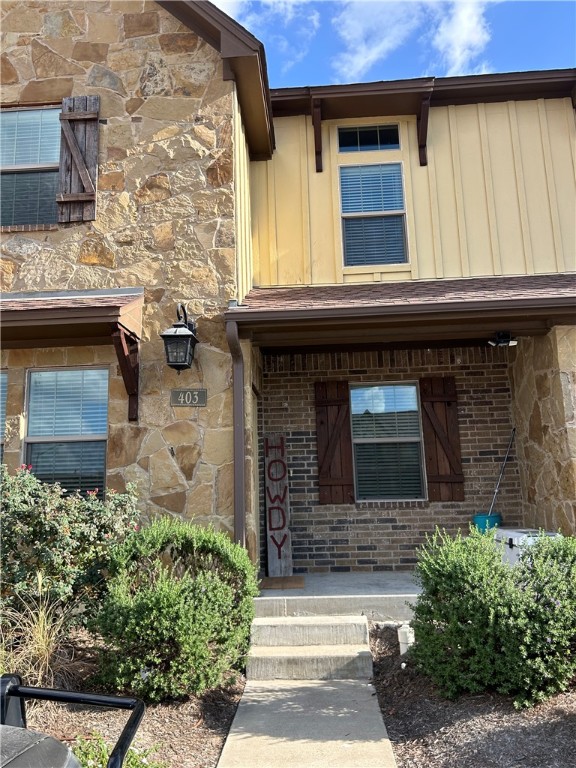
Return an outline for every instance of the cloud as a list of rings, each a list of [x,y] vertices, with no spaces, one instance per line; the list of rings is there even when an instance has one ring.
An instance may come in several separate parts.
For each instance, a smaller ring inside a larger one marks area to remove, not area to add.
[[[245,10],[246,6],[250,5],[249,0],[212,0],[213,4],[218,7],[227,14],[235,19],[239,19]]]
[[[265,43],[268,57],[277,56],[282,73],[305,60],[318,34],[331,25],[337,53],[331,45],[331,63],[337,82],[354,82],[367,78],[386,79],[385,61],[403,46],[411,45],[410,54],[415,61],[427,62],[422,67],[434,76],[449,76],[488,71],[490,66],[482,58],[490,41],[490,30],[485,13],[490,4],[501,0],[364,0],[333,0],[329,2],[318,0],[212,0],[223,10],[238,21]],[[376,66],[381,68],[382,75],[370,75]]]
[[[448,4],[447,12],[442,16],[433,37],[433,45],[439,51],[446,66],[446,76],[467,74],[484,69],[486,65],[473,63],[482,54],[490,40],[490,31],[485,16],[487,2],[465,2],[461,1]]]
[[[334,58],[332,64],[337,75],[341,80],[349,82],[361,79],[373,66],[383,61],[394,51],[403,45],[411,34],[420,26],[423,18],[423,2],[391,2],[376,0],[346,0],[341,3],[343,9],[331,22],[344,44],[344,51]]]
[[[440,56],[438,75],[468,74],[472,71],[485,70],[488,65],[477,61],[490,42],[490,31],[484,14],[491,0],[406,0],[402,2],[390,2],[378,0],[340,0],[341,11],[332,19],[333,26],[344,45],[343,49],[332,61],[333,68],[339,80],[347,82],[362,79],[375,65],[384,63],[389,56],[406,44],[412,35],[419,31],[421,37],[416,41],[412,41],[414,57],[428,59],[431,52],[421,48],[431,46]]]
[[[264,40],[268,51],[272,50],[281,57],[281,69],[284,73],[297,63],[306,58],[320,25],[320,12],[316,9],[314,0],[236,0],[214,0],[215,4],[252,32],[256,36]]]

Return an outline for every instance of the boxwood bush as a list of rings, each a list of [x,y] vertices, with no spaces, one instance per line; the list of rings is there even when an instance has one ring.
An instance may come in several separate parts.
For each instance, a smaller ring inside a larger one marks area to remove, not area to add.
[[[130,692],[150,702],[183,697],[190,693],[199,694],[224,682],[229,671],[240,664],[248,648],[250,628],[254,614],[253,599],[258,591],[255,569],[243,548],[231,542],[225,534],[170,518],[163,518],[140,530],[115,552],[107,596],[94,624],[108,647],[102,658],[102,682],[117,689]]]
[[[416,571],[422,591],[414,607],[413,627],[416,641],[412,654],[419,668],[432,678],[444,695],[452,698],[463,692],[477,692],[490,689],[513,695],[516,707],[532,705],[566,689],[576,674],[576,539],[572,537],[554,538],[541,536],[534,545],[525,548],[518,564],[512,567],[503,563],[500,547],[495,545],[493,530],[482,533],[473,527],[469,536],[450,537],[446,532],[437,530],[420,552]]]

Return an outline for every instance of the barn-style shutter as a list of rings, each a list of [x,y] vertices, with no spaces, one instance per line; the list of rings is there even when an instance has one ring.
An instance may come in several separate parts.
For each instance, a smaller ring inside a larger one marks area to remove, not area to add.
[[[422,409],[422,420],[429,501],[464,501],[464,480],[462,468],[457,410],[457,399],[455,381],[453,377],[429,377],[420,380],[420,397]]]
[[[353,463],[350,418],[349,390],[347,381],[315,382],[318,466],[319,470],[319,499],[321,504],[349,504],[354,502]]]
[[[61,137],[59,191],[57,196],[58,208],[58,222],[63,223],[94,220],[96,216],[96,192],[98,165],[98,120],[100,97],[96,96],[65,97],[62,102],[61,125],[62,133]]]

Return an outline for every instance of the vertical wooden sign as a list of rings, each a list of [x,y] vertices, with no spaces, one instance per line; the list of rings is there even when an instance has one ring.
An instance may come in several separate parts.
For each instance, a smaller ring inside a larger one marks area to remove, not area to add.
[[[280,433],[264,435],[265,482],[268,576],[292,576],[293,570],[291,544],[291,534],[289,529],[290,515],[289,488],[289,480],[287,463],[285,435]]]

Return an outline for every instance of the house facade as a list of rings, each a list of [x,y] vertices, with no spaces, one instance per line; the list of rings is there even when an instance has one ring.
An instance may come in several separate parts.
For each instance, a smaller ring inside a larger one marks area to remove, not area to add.
[[[269,90],[263,46],[249,33],[208,2],[80,1],[2,3],[2,224],[1,228],[3,459],[11,469],[28,463],[41,477],[85,490],[136,487],[144,516],[172,514],[228,531],[268,573],[411,569],[417,547],[436,526],[466,530],[474,514],[488,511],[507,447],[512,446],[495,507],[508,526],[531,525],[575,533],[576,480],[575,173],[574,70]],[[198,340],[192,366],[180,374],[167,367],[161,334],[175,322],[178,305],[184,305]]]
[[[226,316],[259,353],[252,377],[259,400],[260,465],[273,445],[282,443],[289,471],[292,562],[297,571],[387,570],[413,567],[418,546],[437,524],[451,531],[466,530],[474,515],[490,510],[504,458],[511,450],[493,510],[501,514],[504,524],[575,532],[575,394],[576,390],[574,92],[574,70],[272,90],[276,150],[271,160],[253,166],[254,288]],[[269,532],[281,523],[264,486],[261,496],[262,557],[273,563],[282,557]]]
[[[260,43],[210,3],[102,2],[10,2],[1,6],[2,56],[2,317],[3,459],[12,471],[24,462],[45,480],[59,479],[66,488],[121,490],[134,483],[145,515],[173,514],[234,533],[231,355],[222,314],[242,288],[250,258],[249,165],[251,158],[271,157],[273,137],[264,56]],[[192,368],[180,376],[166,365],[161,333],[174,324],[179,303],[185,304],[199,339]],[[172,392],[189,392],[172,406]]]

